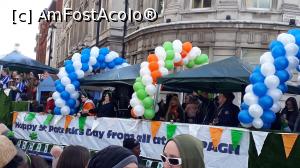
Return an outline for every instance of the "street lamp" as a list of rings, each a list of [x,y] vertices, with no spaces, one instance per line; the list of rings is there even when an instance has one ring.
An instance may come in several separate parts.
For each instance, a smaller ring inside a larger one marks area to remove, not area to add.
[[[52,58],[52,50],[53,48],[52,47],[53,43],[52,45],[53,41],[53,30],[57,28],[56,27],[54,24],[50,24],[49,29],[51,30],[50,39],[50,46],[49,53],[48,66],[50,66],[50,62]]]

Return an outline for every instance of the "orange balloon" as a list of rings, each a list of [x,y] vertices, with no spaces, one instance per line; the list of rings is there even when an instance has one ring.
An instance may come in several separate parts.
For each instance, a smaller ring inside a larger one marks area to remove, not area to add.
[[[156,62],[150,62],[149,64],[149,68],[151,72],[152,72],[159,69],[159,64]]]
[[[178,67],[183,65],[183,61],[182,60],[179,62],[173,64],[177,67]]]
[[[192,43],[190,42],[185,42],[185,44],[184,42],[182,46],[183,50],[185,50],[187,52],[189,52],[192,48]]]
[[[148,62],[158,62],[158,57],[154,54],[150,54],[148,57]]]
[[[185,58],[187,56],[187,52],[184,50],[182,50],[181,54],[182,58]]]
[[[151,75],[153,79],[153,83],[157,83],[157,78],[161,77],[162,75],[160,71],[158,70],[151,72]]]
[[[131,109],[131,115],[133,118],[137,118],[137,116],[134,110],[135,109]]]

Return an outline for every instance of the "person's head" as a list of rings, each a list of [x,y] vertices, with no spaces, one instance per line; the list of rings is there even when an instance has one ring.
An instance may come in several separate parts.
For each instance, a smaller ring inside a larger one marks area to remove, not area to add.
[[[89,99],[88,95],[86,93],[82,92],[81,95],[81,101],[84,102]]]
[[[110,145],[112,146],[109,146],[96,153],[89,162],[88,167],[89,168],[109,168],[113,167],[124,168],[138,168],[138,164],[136,156],[129,150],[123,147],[114,145]]]
[[[235,97],[233,93],[221,93],[220,95],[219,93],[218,100],[218,104],[221,105],[222,105],[228,102],[229,103],[233,101]]]
[[[63,151],[63,149],[61,147],[57,146],[53,146],[50,151],[50,154],[55,158],[59,158],[61,154]]]
[[[290,97],[286,100],[285,104],[286,108],[291,111],[292,110],[297,110],[298,108],[297,102],[295,98],[294,97]]]
[[[140,143],[136,140],[133,138],[127,138],[129,139],[124,139],[123,143],[123,147],[124,147],[132,151],[135,155],[135,156],[139,157],[141,152],[140,147]]]
[[[65,148],[64,149],[60,156],[57,164],[57,168],[65,168],[69,167],[76,168],[85,168],[90,158],[90,154],[87,148],[80,146],[77,145],[75,146],[72,145]]]
[[[29,156],[30,160],[29,163],[28,161],[29,168],[48,168],[49,166],[45,160],[41,157],[36,155],[31,155]]]
[[[3,168],[21,168],[25,167],[26,163],[24,159],[21,156],[17,155],[18,152],[16,148],[12,142],[5,136],[4,135],[0,135],[0,167]]]
[[[9,71],[7,69],[3,69],[1,73],[4,77],[5,76],[9,74]]]
[[[2,123],[0,123],[0,135],[2,135],[9,131],[8,127],[4,124]]]
[[[12,74],[12,78],[15,78],[18,74],[18,72],[17,71],[13,71]]]
[[[20,75],[16,75],[13,79],[14,79],[16,83],[22,82],[21,81],[22,79]]]
[[[203,148],[203,143],[198,139],[190,135],[184,134],[183,135],[179,135],[177,136],[173,139],[168,141],[165,146],[163,150],[163,154],[161,154],[161,158],[163,162],[164,168],[203,168],[205,167],[204,163]]]
[[[179,106],[180,104],[179,100],[177,96],[172,96],[172,97],[169,104],[170,107]]]
[[[190,103],[191,95],[186,95],[185,98],[185,102],[186,104]]]
[[[108,92],[104,94],[103,93],[102,101],[111,102],[112,100],[112,95]]]

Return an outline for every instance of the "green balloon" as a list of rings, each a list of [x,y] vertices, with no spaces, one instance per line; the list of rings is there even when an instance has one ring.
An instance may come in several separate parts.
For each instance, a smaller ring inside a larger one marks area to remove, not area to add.
[[[142,82],[142,78],[141,77],[137,77],[135,81],[136,82]]]
[[[195,60],[195,64],[198,65],[200,65],[208,62],[208,56],[206,54],[202,54],[198,56],[197,56]]]
[[[167,55],[166,60],[173,60],[175,56],[175,54],[174,50],[168,50],[166,51]]]
[[[138,99],[142,101],[147,97],[147,93],[146,93],[145,89],[141,89],[136,92],[137,94]]]
[[[170,41],[166,41],[165,43],[164,41],[163,47],[166,51],[171,50],[173,50],[173,45]]]
[[[150,120],[154,118],[155,114],[154,110],[152,109],[145,109],[144,115],[145,119],[146,119]]]
[[[165,63],[165,67],[169,70],[170,70],[174,69],[174,65],[173,61],[169,60],[166,60]]]
[[[190,60],[188,64],[186,66],[189,68],[193,68],[195,64],[193,60]]]
[[[139,91],[140,90],[144,90],[145,88],[145,86],[140,82],[135,82],[133,86],[135,92]]]
[[[153,106],[154,102],[154,100],[152,98],[148,97],[147,97],[142,101],[145,108],[146,109],[148,109]]]

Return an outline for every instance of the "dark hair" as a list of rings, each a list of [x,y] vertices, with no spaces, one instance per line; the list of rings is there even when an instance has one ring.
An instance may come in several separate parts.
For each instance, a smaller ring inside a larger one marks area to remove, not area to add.
[[[293,111],[298,111],[298,107],[296,99],[294,97],[290,97],[285,101],[285,105],[286,105],[288,101],[292,103],[293,109]]]
[[[102,103],[105,99],[106,95],[110,96],[109,97],[109,101],[112,102],[112,94],[109,92],[104,92],[102,96],[101,101]]]
[[[24,164],[25,166],[25,160],[23,159],[24,158],[18,155],[16,155],[8,164],[3,167],[4,168],[16,168],[23,165]]]
[[[29,168],[49,168],[49,166],[45,160],[41,157],[36,155],[30,155],[29,158],[30,156],[30,160],[28,164],[29,164]]]
[[[76,146],[72,145],[65,148],[60,156],[57,164],[57,168],[85,168],[86,164],[87,165],[90,158],[90,154],[87,148],[77,145]]]

